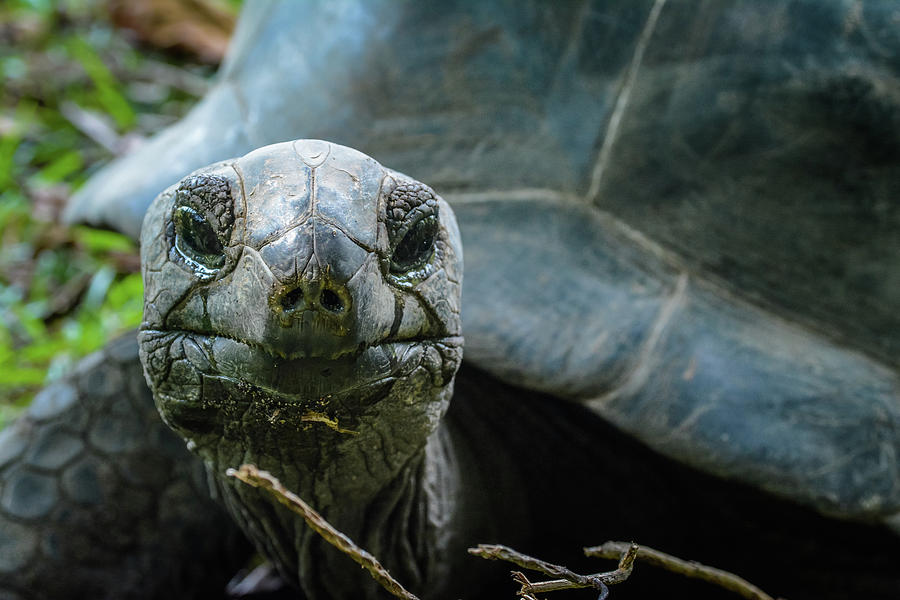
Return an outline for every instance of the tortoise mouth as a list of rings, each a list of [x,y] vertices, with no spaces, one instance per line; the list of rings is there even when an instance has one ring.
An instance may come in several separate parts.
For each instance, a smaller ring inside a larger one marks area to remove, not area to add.
[[[222,335],[214,335],[185,330],[143,330],[142,337],[172,344],[180,342],[186,359],[201,376],[227,380],[237,384],[246,384],[275,395],[302,400],[347,394],[379,385],[388,380],[402,378],[421,366],[426,367],[436,381],[445,379],[446,369],[444,354],[438,348],[459,350],[462,345],[462,337],[440,337],[384,341],[376,344],[360,347],[357,351],[335,357],[284,357],[264,347]]]

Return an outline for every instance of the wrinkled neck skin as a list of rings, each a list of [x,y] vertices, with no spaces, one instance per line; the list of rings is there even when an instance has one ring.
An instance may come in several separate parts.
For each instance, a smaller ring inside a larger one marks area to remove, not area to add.
[[[216,369],[217,360],[228,354],[221,339],[183,333],[143,331],[140,335],[145,362],[161,361],[174,366],[165,377],[151,377],[157,401],[166,422],[184,436],[190,448],[203,459],[226,506],[264,554],[271,559],[284,577],[300,586],[310,598],[358,596],[361,589],[379,595],[370,578],[322,540],[299,517],[280,506],[268,494],[225,475],[226,469],[250,462],[272,473],[338,528],[380,559],[402,581],[415,589],[428,589],[444,578],[438,568],[447,564],[454,504],[460,481],[448,438],[439,424],[453,391],[452,376],[459,364],[460,348],[445,342],[412,344],[398,360],[393,375],[354,389],[328,394],[326,398],[281,395],[220,374]]]

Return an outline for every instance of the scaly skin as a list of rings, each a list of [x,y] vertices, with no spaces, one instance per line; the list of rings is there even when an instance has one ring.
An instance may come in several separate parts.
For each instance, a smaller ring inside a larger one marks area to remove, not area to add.
[[[133,332],[82,361],[73,374],[41,391],[26,414],[2,432],[0,442],[0,598],[26,600],[79,598],[148,600],[178,597],[220,598],[223,585],[247,556],[249,546],[211,497],[201,464],[185,450],[183,442],[160,421],[142,374]]]
[[[452,514],[455,476],[436,430],[452,396],[453,377],[461,359],[459,303],[462,257],[459,236],[451,209],[426,186],[387,169],[355,150],[324,142],[303,140],[262,148],[242,158],[203,169],[159,197],[149,211],[141,237],[146,309],[139,339],[146,373],[162,416],[204,461],[235,519],[284,576],[312,598],[374,595],[378,590],[363,571],[347,571],[346,558],[324,544],[296,517],[262,493],[224,476],[226,469],[248,462],[270,471],[322,512],[336,526],[365,545],[410,586],[438,591],[448,559],[447,520]]]

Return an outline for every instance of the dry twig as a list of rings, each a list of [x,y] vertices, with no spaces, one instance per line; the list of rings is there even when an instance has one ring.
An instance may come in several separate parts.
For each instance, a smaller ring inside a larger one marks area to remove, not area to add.
[[[729,572],[711,567],[692,561],[687,561],[645,546],[640,546],[637,551],[637,559],[647,563],[687,577],[698,578],[731,591],[749,600],[773,600],[773,598],[757,587],[740,577]],[[586,556],[613,559],[619,558],[625,552],[629,552],[635,547],[633,543],[609,541],[599,546],[584,549]]]
[[[236,470],[231,468],[226,471],[226,475],[234,477],[247,484],[265,490],[293,512],[301,516],[309,526],[327,541],[366,569],[379,584],[396,597],[406,600],[419,600],[416,596],[406,590],[400,583],[395,580],[373,555],[358,546],[348,537],[336,529],[298,496],[285,488],[277,478],[253,465],[243,464]]]
[[[518,552],[511,548],[500,545],[482,545],[468,550],[470,554],[492,560],[504,560],[525,568],[558,578],[548,581],[532,583],[521,573],[513,572],[513,578],[522,585],[520,596],[526,598],[535,594],[565,589],[582,588],[594,588],[601,592],[600,598],[606,598],[607,586],[623,582],[630,576],[638,549],[637,544],[632,544],[621,556],[617,570],[589,575],[580,575],[562,566],[549,563]]]

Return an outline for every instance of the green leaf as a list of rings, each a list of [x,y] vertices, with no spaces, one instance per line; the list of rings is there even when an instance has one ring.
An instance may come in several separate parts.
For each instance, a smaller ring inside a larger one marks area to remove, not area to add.
[[[10,388],[15,387],[39,385],[44,382],[45,374],[45,369],[36,367],[26,367],[16,366],[18,367],[0,369],[0,388],[5,387]]]
[[[139,323],[141,317],[143,301],[143,285],[141,275],[137,273],[132,273],[115,282],[110,288],[104,308],[114,311],[121,316],[122,322],[128,325]]]
[[[30,363],[42,363],[51,361],[57,355],[63,352],[67,349],[66,341],[58,336],[48,338],[39,340],[23,349],[19,355],[21,359]]]
[[[101,107],[109,113],[116,122],[120,129],[125,130],[132,128],[136,121],[136,115],[130,104],[121,91],[115,78],[92,47],[80,38],[73,38],[68,45],[69,51],[74,58],[80,62],[85,71],[92,80],[97,92],[96,97]]]
[[[113,231],[96,229],[85,226],[75,226],[72,231],[74,239],[86,248],[91,252],[96,254],[112,252],[134,252],[136,249],[134,242],[128,237]]]
[[[44,183],[56,183],[81,170],[84,164],[80,151],[72,150],[64,153],[34,175],[34,178]]]
[[[13,133],[0,138],[0,190],[7,188],[13,183],[14,169],[15,164],[13,159],[16,150],[21,142],[21,138]]]
[[[12,4],[14,8],[20,8],[39,13],[43,17],[47,18],[52,14],[56,7],[54,0],[14,0]]]

